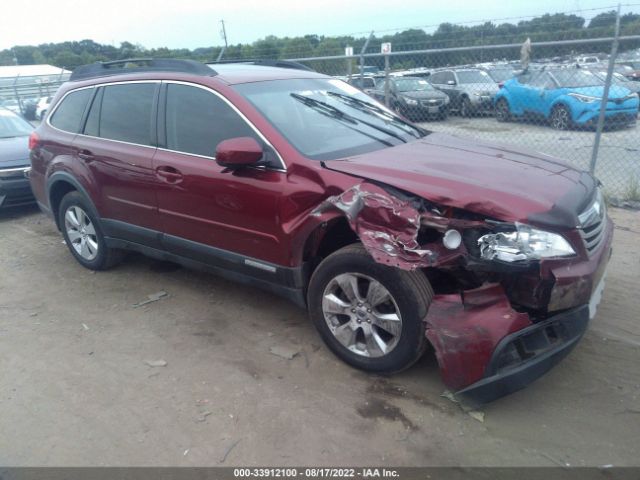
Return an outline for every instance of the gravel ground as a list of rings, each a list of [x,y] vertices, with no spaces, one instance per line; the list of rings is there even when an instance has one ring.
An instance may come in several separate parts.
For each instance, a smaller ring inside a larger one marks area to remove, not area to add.
[[[325,349],[303,311],[274,296],[207,275],[132,255],[118,268],[97,274],[84,269],[72,259],[53,224],[39,212],[30,209],[0,214],[0,465],[94,466],[99,465],[459,465],[638,465],[638,433],[640,429],[640,295],[640,213],[612,209],[617,230],[603,303],[585,338],[565,361],[529,388],[484,407],[482,423],[440,395],[444,391],[433,355],[429,355],[408,371],[390,378],[366,375],[338,361]],[[132,306],[161,290],[168,295],[138,308]]]

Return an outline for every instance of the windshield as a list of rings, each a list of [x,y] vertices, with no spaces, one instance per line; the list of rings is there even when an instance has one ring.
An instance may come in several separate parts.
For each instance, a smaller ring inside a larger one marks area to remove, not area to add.
[[[423,79],[411,78],[403,78],[394,80],[396,87],[399,92],[421,91],[432,90],[436,90],[427,81]]]
[[[460,84],[470,84],[487,83],[491,84],[495,83],[492,79],[486,72],[478,70],[467,70],[463,71],[457,71],[456,73],[458,80]]]
[[[619,73],[613,71],[612,75],[612,79],[614,83],[621,84],[625,84],[630,81],[623,75]],[[601,72],[593,72],[598,78],[606,82],[607,72],[603,71]]]
[[[11,138],[15,137],[28,136],[34,128],[31,125],[22,119],[15,115],[0,112],[0,138]]]
[[[514,70],[510,69],[495,69],[487,71],[494,82],[498,83],[506,81],[514,77]]]
[[[568,88],[598,86],[602,86],[604,82],[592,72],[584,70],[574,69],[567,69],[563,70],[557,70],[551,73],[558,83],[560,87]]]
[[[428,134],[425,130],[408,123],[368,96],[342,81],[333,79],[290,79],[238,84],[234,88],[252,103],[261,113],[300,153],[309,158],[317,160],[330,160],[365,153],[401,144]]]

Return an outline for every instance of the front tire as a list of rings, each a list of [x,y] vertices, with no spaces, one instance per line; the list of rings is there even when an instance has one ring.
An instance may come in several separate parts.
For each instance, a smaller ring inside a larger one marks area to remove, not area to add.
[[[571,115],[570,111],[566,106],[562,105],[558,105],[554,107],[551,113],[550,122],[552,127],[557,130],[568,130],[571,126]]]
[[[325,259],[317,268],[311,278],[307,294],[310,317],[326,344],[334,354],[350,365],[366,371],[380,373],[392,373],[408,368],[421,357],[427,346],[424,321],[433,297],[433,291],[426,277],[419,271],[410,272],[376,263],[361,244],[354,244],[338,250]]]
[[[117,264],[125,256],[123,251],[110,248],[106,245],[105,239],[100,225],[99,219],[92,206],[81,193],[74,191],[65,195],[61,201],[58,211],[58,221],[67,246],[74,257],[81,265],[91,270],[105,270]]]
[[[496,103],[495,110],[495,115],[498,122],[509,122],[511,119],[511,115],[509,105],[506,99],[502,98]]]
[[[470,117],[472,113],[471,100],[466,96],[462,98],[460,106],[460,115],[463,117]]]

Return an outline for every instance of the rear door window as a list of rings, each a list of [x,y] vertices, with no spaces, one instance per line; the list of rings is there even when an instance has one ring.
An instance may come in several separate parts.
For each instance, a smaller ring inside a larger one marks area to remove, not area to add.
[[[51,125],[61,130],[71,133],[78,133],[80,130],[82,118],[88,102],[93,92],[93,87],[72,92],[65,96],[56,109],[50,121]]]
[[[101,102],[94,102],[87,123],[93,134],[102,138],[142,145],[154,145],[154,127],[155,123],[152,118],[157,89],[159,88],[159,83],[131,83],[133,84],[111,85],[103,87]],[[97,127],[94,116],[94,109],[98,107],[101,103],[99,119]]]
[[[253,130],[227,103],[216,95],[202,88],[179,84],[167,84],[166,113],[166,147],[171,150],[204,156],[214,157],[217,145],[224,140],[236,137],[252,137],[262,143]]]

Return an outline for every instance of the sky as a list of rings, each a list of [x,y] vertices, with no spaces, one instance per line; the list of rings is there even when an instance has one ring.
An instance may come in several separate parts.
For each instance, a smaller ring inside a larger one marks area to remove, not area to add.
[[[220,20],[224,19],[230,44],[249,43],[269,35],[282,37],[315,34],[330,36],[375,31],[380,34],[409,28],[436,25],[444,22],[461,23],[517,17],[528,17],[557,12],[574,12],[588,19],[604,9],[609,11],[616,2],[612,0],[388,0],[283,0],[279,1],[261,0],[99,0],[7,0],[0,22],[0,50],[14,46],[88,39],[117,46],[124,40],[147,47],[192,48],[221,45]],[[638,6],[622,9],[640,11],[640,0],[626,2]]]

